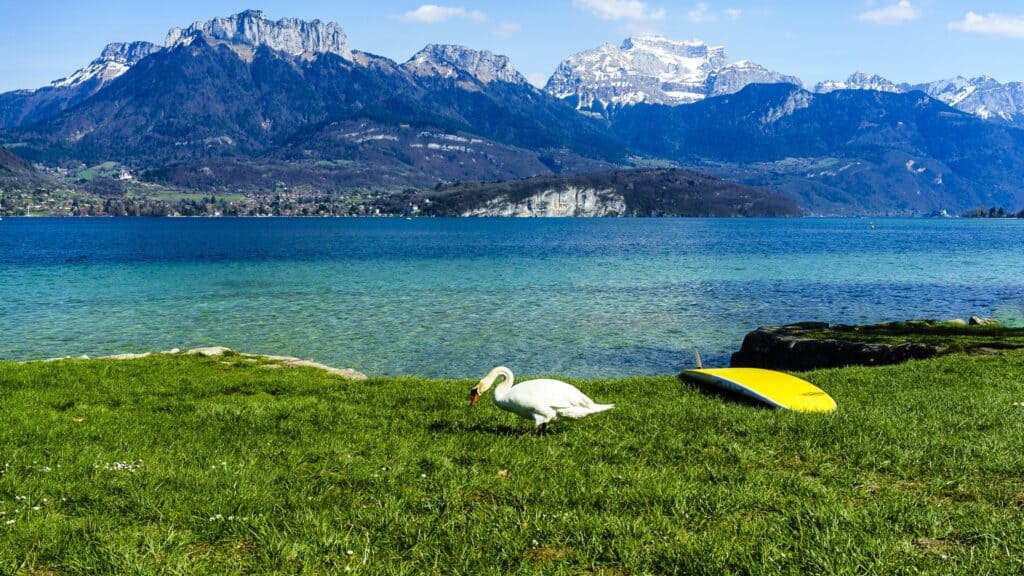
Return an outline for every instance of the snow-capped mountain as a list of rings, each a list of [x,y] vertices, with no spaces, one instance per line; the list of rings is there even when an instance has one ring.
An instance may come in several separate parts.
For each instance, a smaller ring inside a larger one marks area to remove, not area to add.
[[[1000,83],[991,77],[985,76],[969,79],[959,76],[955,78],[917,85],[904,85],[904,89],[924,91],[930,96],[960,110],[967,112],[987,120],[1000,121],[1024,127],[1024,83],[1020,82]]]
[[[599,110],[615,105],[629,105],[643,103],[674,105],[691,104],[712,95],[736,92],[751,83],[801,82],[795,78],[781,75],[749,62],[742,62],[729,66],[725,47],[711,46],[700,40],[680,41],[658,36],[628,37],[620,46],[608,44],[570,56],[560,64],[544,89],[559,98],[569,100],[580,110]]]
[[[892,82],[878,75],[857,71],[850,76],[846,81],[827,81],[818,83],[815,87],[814,91],[820,93],[827,93],[838,90],[865,90],[895,93],[900,93],[905,91]]]
[[[477,51],[462,46],[429,44],[401,66],[418,76],[436,76],[444,78],[458,78],[461,72],[469,75],[485,85],[496,81],[514,84],[528,84],[527,79],[513,67],[509,59],[501,55],[496,55],[488,51]]]
[[[923,84],[896,84],[880,76],[861,72],[857,72],[844,82],[827,81],[816,85],[815,92],[826,93],[838,90],[866,90],[897,93],[920,91],[952,107],[986,120],[1001,122],[1024,127],[1024,83],[1014,82],[1003,84],[988,76],[967,79],[962,76]]]
[[[340,26],[334,22],[324,23],[319,20],[305,21],[294,18],[285,18],[275,21],[269,20],[261,10],[248,10],[225,18],[216,18],[207,22],[196,22],[186,29],[172,28],[168,33],[165,45],[170,48],[189,44],[201,36],[208,44],[225,43],[233,47],[246,46],[252,47],[263,46],[295,56],[333,53],[348,59],[352,59],[352,52],[348,45],[346,34]]]
[[[68,77],[53,81],[50,86],[57,88],[67,88],[79,86],[96,79],[95,90],[118,77],[143,58],[161,50],[160,46],[147,42],[131,42],[129,43],[112,43],[107,45],[98,58],[94,60],[87,66],[77,71]]]

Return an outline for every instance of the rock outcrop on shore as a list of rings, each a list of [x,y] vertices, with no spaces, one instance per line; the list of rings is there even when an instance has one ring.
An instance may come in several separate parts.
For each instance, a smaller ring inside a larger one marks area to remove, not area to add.
[[[731,356],[731,366],[800,371],[856,365],[876,366],[902,363],[909,360],[929,358],[940,354],[943,350],[935,345],[911,342],[895,344],[860,342],[832,338],[820,339],[809,336],[838,328],[822,322],[805,322],[775,327],[761,327],[746,336],[740,350]]]
[[[808,322],[779,326],[761,327],[747,335],[740,350],[732,356],[731,366],[801,371],[854,365],[873,366],[894,364],[946,354],[961,353],[972,355],[1000,353],[1004,351],[1024,348],[1024,328],[1003,326],[995,319],[972,316],[970,320],[952,319],[943,321],[919,320],[856,326],[848,325],[832,325],[822,322]]]
[[[304,367],[318,369],[345,379],[354,380],[366,380],[367,376],[361,372],[350,368],[336,368],[310,360],[304,360],[296,357],[254,354],[237,352],[222,346],[212,346],[191,349],[184,353],[188,355],[216,358],[224,358],[239,357],[246,361],[260,364],[260,368],[295,368]],[[162,355],[180,354],[178,347],[170,350],[159,352],[129,353],[105,356],[96,359],[103,360],[112,360],[117,361],[141,359],[157,354]],[[48,358],[38,362],[50,362],[74,359],[71,357]],[[90,359],[84,355],[75,359]]]

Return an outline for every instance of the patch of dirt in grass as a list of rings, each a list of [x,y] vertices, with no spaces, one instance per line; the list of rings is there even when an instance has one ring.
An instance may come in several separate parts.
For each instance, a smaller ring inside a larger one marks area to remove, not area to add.
[[[201,543],[192,546],[189,552],[188,556],[191,558],[201,558],[210,556],[213,552],[213,548],[209,544]]]
[[[931,554],[940,555],[944,556],[949,547],[948,543],[940,539],[925,537],[915,539],[914,543],[915,547],[924,552]]]
[[[866,492],[870,494],[873,494],[877,492],[881,489],[880,485],[874,481],[869,480],[869,481],[857,486],[858,489]]]
[[[565,550],[548,547],[539,547],[528,550],[525,556],[528,560],[544,562],[548,562],[562,560],[567,556],[567,552]]]
[[[1015,496],[1011,501],[1011,505],[1018,508],[1024,508],[1024,490]]]
[[[474,502],[492,504],[496,502],[497,500],[496,496],[491,492],[484,490],[479,490],[471,492],[468,496],[468,499]]]

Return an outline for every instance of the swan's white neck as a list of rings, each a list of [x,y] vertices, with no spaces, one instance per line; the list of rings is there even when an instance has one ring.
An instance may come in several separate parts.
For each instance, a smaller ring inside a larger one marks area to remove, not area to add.
[[[503,379],[497,386],[494,391],[494,399],[498,402],[502,401],[510,391],[514,382],[514,376],[511,370],[505,367],[501,366],[492,370],[488,375],[486,379],[488,382],[488,387],[499,378]]]

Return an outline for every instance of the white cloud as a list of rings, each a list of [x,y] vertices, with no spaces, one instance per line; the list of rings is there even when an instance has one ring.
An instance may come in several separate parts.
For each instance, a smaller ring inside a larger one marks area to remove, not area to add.
[[[520,23],[516,21],[504,21],[499,24],[491,31],[492,35],[503,38],[508,38],[514,36],[520,32],[522,27]]]
[[[862,21],[884,26],[898,26],[918,19],[921,15],[921,10],[913,5],[910,0],[900,0],[898,3],[881,8],[863,12],[858,15],[858,19]]]
[[[479,10],[471,10],[461,7],[440,6],[432,4],[424,4],[413,10],[406,12],[398,17],[401,19],[410,22],[433,24],[455,19],[460,19],[478,22],[482,22],[487,20],[487,14]]]
[[[660,20],[665,17],[665,11],[661,9],[652,9],[644,2],[640,0],[573,0],[573,7],[586,10],[604,20],[622,20],[637,21]]]
[[[1024,15],[1010,15],[994,13],[980,14],[973,12],[968,12],[961,21],[953,22],[948,25],[949,30],[988,36],[1024,38]]]
[[[699,23],[712,22],[717,20],[717,15],[712,12],[710,6],[704,2],[699,2],[695,7],[688,12],[688,19],[692,22]]]
[[[711,4],[702,1],[697,3],[687,14],[688,20],[695,23],[709,23],[718,21],[722,17],[732,21],[738,20],[742,14],[742,10],[738,8],[727,8],[721,11],[716,10]]]

